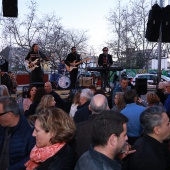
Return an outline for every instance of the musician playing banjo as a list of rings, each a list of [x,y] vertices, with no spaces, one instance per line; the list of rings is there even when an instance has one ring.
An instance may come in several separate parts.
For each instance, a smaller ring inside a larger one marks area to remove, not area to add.
[[[40,63],[42,59],[46,59],[47,60],[46,56],[41,52],[39,50],[38,44],[33,44],[31,51],[30,51],[25,59],[25,61],[27,64],[27,70],[30,70],[31,74],[29,75],[31,76],[30,79],[30,83],[35,82],[43,82],[43,71],[41,67]]]
[[[75,88],[77,79],[78,71],[78,67],[76,67],[77,65],[75,64],[80,62],[80,56],[81,55],[77,54],[76,47],[72,47],[71,49],[71,53],[69,54],[68,55],[65,61],[66,67],[67,68],[71,67],[75,68],[71,70],[70,69],[66,71],[69,71],[71,84],[70,83],[70,88],[73,89]]]

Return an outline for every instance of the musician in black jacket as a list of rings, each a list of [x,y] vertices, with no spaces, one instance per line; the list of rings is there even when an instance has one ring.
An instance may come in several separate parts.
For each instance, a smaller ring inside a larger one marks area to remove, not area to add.
[[[81,55],[77,54],[76,47],[72,47],[71,49],[71,53],[69,54],[68,55],[65,61],[65,62],[67,66],[66,68],[68,68],[71,66],[73,67],[77,67],[77,68],[72,69],[74,70],[69,70],[67,69],[67,71],[69,71],[71,83],[70,86],[71,89],[74,89],[76,84],[77,79],[78,71],[78,65],[77,65],[74,63],[80,62],[80,56]]]
[[[41,67],[40,63],[42,59],[46,59],[45,55],[41,52],[39,50],[38,44],[33,44],[32,49],[28,54],[26,58],[25,59],[26,63],[28,64],[27,69],[28,70],[30,70],[31,71],[30,76],[31,76],[30,79],[30,83],[35,82],[43,82],[43,71]]]
[[[102,49],[103,53],[99,55],[98,61],[98,65],[101,67],[107,68],[111,66],[113,63],[112,57],[109,53],[108,55],[108,49],[109,48],[105,47]],[[101,88],[105,88],[107,86],[109,87],[108,81],[110,80],[108,80],[109,76],[109,71],[102,71],[101,74],[102,81],[101,86]]]

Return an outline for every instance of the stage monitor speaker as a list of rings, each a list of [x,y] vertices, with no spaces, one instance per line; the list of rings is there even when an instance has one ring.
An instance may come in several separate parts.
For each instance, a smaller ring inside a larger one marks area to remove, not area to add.
[[[3,12],[3,16],[6,17],[17,17],[18,15],[18,0],[2,0]]]
[[[136,78],[135,87],[136,91],[139,96],[147,93],[147,78]]]
[[[44,82],[34,82],[30,83],[30,86],[36,86],[37,88],[42,87],[44,87]]]

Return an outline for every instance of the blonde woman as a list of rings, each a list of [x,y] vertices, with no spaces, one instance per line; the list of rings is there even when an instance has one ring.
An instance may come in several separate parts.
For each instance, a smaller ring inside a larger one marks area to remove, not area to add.
[[[77,110],[77,108],[80,104],[80,96],[81,92],[79,91],[76,93],[75,94],[73,100],[73,102],[71,106],[69,114],[71,118],[72,117],[73,118],[75,114],[75,113]]]
[[[50,107],[55,106],[56,103],[54,97],[51,95],[44,95],[41,99],[40,103],[39,103],[37,108],[36,109],[36,113],[38,113],[40,111]]]
[[[42,110],[37,114],[31,117],[30,120],[34,125],[34,128],[33,135],[36,139],[36,144],[32,150],[30,154],[30,160],[25,164],[26,168],[26,170],[35,170],[33,169],[42,170],[73,170],[74,168],[74,153],[68,144],[73,138],[75,134],[76,127],[74,122],[63,110],[56,108],[47,108],[49,109]]]
[[[5,96],[10,96],[9,93],[8,88],[4,85],[0,85],[0,97]]]

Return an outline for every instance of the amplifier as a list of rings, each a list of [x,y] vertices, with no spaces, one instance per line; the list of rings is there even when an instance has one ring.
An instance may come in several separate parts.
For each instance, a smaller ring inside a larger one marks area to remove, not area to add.
[[[80,77],[79,80],[79,86],[88,87],[92,85],[93,85],[93,77]]]

